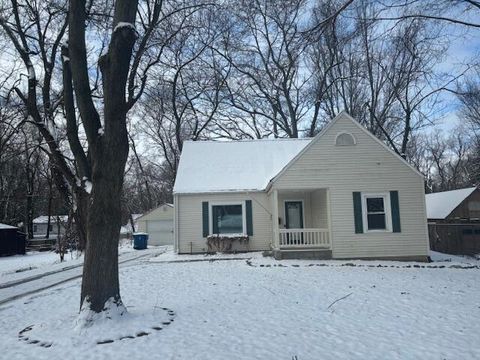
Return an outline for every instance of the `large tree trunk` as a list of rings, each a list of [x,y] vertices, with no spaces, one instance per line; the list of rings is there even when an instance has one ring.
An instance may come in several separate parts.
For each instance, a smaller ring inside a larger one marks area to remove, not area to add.
[[[78,242],[76,245],[77,250],[83,251],[86,249],[87,237],[88,210],[89,204],[90,195],[80,188],[77,188],[74,195],[75,199],[75,206],[76,208],[73,214],[75,221],[75,227],[78,234]]]
[[[107,53],[101,56],[99,60],[100,69],[102,73],[104,106],[103,110],[103,128],[98,113],[94,105],[89,84],[85,38],[85,0],[70,0],[69,35],[69,52],[71,56],[71,72],[79,111],[82,118],[88,141],[92,167],[91,175],[92,189],[88,213],[87,228],[87,237],[81,294],[81,308],[98,313],[113,303],[124,309],[121,301],[118,274],[118,245],[121,223],[121,193],[123,185],[125,165],[129,151],[126,121],[128,108],[125,96],[131,57],[136,37],[134,26],[138,2],[134,0],[116,0],[113,22],[114,28]]]
[[[90,309],[96,312],[102,311],[106,302],[111,298],[117,305],[121,305],[118,272],[118,245],[121,223],[121,197],[124,169],[128,153],[128,143],[125,132],[123,136],[115,139],[115,144],[110,144],[97,150],[102,154],[94,161],[92,176],[93,184],[92,199],[88,213],[87,234],[87,240],[83,275],[81,301],[88,301]],[[126,115],[120,113],[115,115],[120,119]]]

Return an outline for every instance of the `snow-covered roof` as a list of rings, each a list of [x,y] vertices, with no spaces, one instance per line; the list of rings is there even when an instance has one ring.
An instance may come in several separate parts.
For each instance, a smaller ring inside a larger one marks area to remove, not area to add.
[[[433,193],[426,195],[426,201],[427,219],[444,219],[474,191],[477,187],[472,187],[468,188],[455,190]]]
[[[196,193],[236,191],[257,191],[264,190],[267,186],[269,181],[285,167],[312,139],[270,139],[238,141],[188,141],[184,144],[174,187],[174,193]]]
[[[141,217],[142,216],[144,215],[142,214],[131,214],[132,217],[134,221]]]
[[[0,229],[18,229],[17,227],[1,223],[0,224]]]
[[[58,217],[60,218],[61,222],[67,222],[68,220],[68,216],[66,215],[51,215],[50,218],[50,223],[56,223]],[[48,216],[40,216],[34,219],[33,218],[33,223],[36,224],[44,224],[48,223]]]

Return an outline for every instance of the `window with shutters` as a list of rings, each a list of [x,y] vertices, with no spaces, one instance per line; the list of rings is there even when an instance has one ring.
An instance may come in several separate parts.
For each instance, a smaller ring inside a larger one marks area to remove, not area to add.
[[[245,209],[244,202],[241,203],[212,203],[210,209],[212,229],[212,234],[246,234]]]
[[[382,193],[380,194],[362,194],[362,204],[363,226],[366,231],[391,231],[392,227],[391,222],[391,218],[390,197],[388,193]]]

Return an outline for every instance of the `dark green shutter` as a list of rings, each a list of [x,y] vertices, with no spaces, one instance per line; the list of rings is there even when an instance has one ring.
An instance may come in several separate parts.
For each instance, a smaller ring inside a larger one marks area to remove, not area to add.
[[[252,201],[250,200],[246,200],[245,204],[246,208],[246,225],[247,235],[252,236],[253,234],[252,207]]]
[[[207,237],[209,234],[209,206],[208,202],[202,202],[202,212],[203,232],[203,237]]]
[[[362,210],[361,193],[359,192],[353,192],[354,215],[355,229],[355,233],[363,233],[363,227]]]
[[[399,202],[398,191],[390,191],[391,212],[392,218],[392,231],[395,232],[401,232],[400,217]]]

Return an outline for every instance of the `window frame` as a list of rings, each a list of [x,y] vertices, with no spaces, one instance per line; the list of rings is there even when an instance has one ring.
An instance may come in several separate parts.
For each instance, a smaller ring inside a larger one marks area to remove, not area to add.
[[[391,204],[390,199],[390,192],[374,193],[362,193],[362,216],[364,231],[366,233],[373,233],[378,232],[383,233],[388,232],[392,232]],[[383,198],[384,203],[385,223],[385,229],[369,229],[368,224],[368,216],[367,199],[371,198]]]
[[[246,220],[246,210],[245,201],[216,201],[214,202],[209,202],[209,235],[215,235],[213,232],[213,207],[216,206],[226,206],[230,205],[234,206],[237,205],[241,205],[242,207],[242,234],[246,235],[247,233]]]
[[[342,131],[338,133],[337,133],[335,137],[335,140],[334,145],[340,147],[346,147],[353,146],[357,145],[357,141],[355,137],[352,133],[346,131]],[[351,136],[351,137],[353,140],[353,144],[339,144],[337,143],[339,136],[343,135],[345,134]]]

